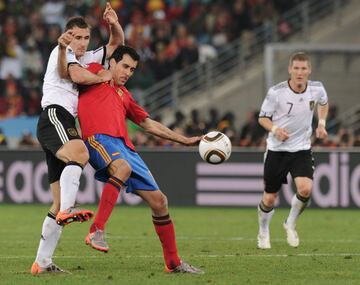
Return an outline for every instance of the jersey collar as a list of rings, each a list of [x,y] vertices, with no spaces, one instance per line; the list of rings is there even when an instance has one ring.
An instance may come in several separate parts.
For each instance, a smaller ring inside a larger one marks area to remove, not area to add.
[[[306,84],[306,86],[302,92],[298,92],[293,89],[292,88],[290,84],[290,79],[287,80],[289,88],[293,91],[291,92],[293,92],[297,94],[302,94],[306,92],[308,84]]]

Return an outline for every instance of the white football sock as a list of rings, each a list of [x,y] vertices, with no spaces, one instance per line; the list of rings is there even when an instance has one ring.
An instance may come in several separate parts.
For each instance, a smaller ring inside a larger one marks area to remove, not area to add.
[[[297,219],[306,207],[308,205],[309,201],[305,202],[302,201],[297,198],[296,194],[295,194],[292,199],[290,212],[285,224],[295,227]]]
[[[269,212],[265,212],[262,210],[261,209],[259,205],[258,208],[258,214],[259,230],[259,234],[261,235],[265,235],[269,234],[269,226],[273,215],[275,211],[275,209],[273,209]]]
[[[60,177],[61,200],[60,205],[60,211],[62,211],[69,208],[74,206],[76,200],[76,196],[79,188],[80,181],[80,177],[82,172],[82,168],[78,165],[74,165],[70,164],[72,165],[67,165],[63,170]]]
[[[52,257],[57,245],[59,239],[61,235],[63,227],[58,225],[55,220],[55,218],[50,218],[48,215],[43,222],[42,233],[37,253],[36,260],[35,260],[39,265],[39,266],[44,268],[52,263]]]

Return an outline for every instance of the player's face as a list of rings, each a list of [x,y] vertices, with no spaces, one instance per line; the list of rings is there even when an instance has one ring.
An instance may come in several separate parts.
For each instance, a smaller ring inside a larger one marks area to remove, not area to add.
[[[76,58],[78,58],[84,55],[84,54],[87,50],[89,44],[90,38],[90,32],[89,28],[83,28],[75,27],[73,28],[72,29],[74,38],[73,39],[70,44],[70,46],[75,53]]]
[[[311,73],[311,66],[309,62],[307,61],[298,61],[296,60],[292,62],[292,64],[288,67],[288,71],[290,75],[290,80],[294,83],[299,87],[306,85],[308,78]]]
[[[122,59],[121,59],[117,64],[113,58],[110,62],[110,70],[113,76],[113,78],[117,85],[124,85],[133,74],[137,66],[138,62],[131,58],[128,54],[124,54]]]

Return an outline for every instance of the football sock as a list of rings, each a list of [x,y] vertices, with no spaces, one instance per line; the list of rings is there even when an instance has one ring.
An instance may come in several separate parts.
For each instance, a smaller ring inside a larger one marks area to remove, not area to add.
[[[273,215],[275,211],[274,208],[270,207],[267,207],[262,200],[258,207],[258,214],[259,230],[259,234],[269,234],[269,226]]]
[[[44,268],[52,263],[52,257],[57,245],[57,243],[61,235],[62,229],[63,227],[57,224],[55,220],[56,215],[48,211],[48,214],[43,223],[41,237],[35,261],[39,264],[39,266]]]
[[[155,229],[158,235],[162,245],[164,258],[167,268],[172,269],[176,268],[181,262],[177,250],[175,234],[174,226],[170,218],[169,214],[161,217],[152,216]]]
[[[291,207],[289,215],[286,221],[287,224],[290,225],[295,226],[296,222],[297,219],[304,210],[309,203],[310,199],[310,197],[304,197],[300,196],[297,192],[297,194],[293,196],[291,203]]]
[[[76,162],[68,162],[61,174],[60,179],[61,199],[60,212],[74,206],[80,182],[80,178],[82,171],[82,166]]]
[[[103,189],[99,204],[97,213],[93,223],[90,228],[90,233],[95,232],[97,229],[104,230],[106,222],[107,222],[110,216],[112,211],[116,204],[120,191],[124,184],[121,180],[117,178],[112,176],[108,180]]]

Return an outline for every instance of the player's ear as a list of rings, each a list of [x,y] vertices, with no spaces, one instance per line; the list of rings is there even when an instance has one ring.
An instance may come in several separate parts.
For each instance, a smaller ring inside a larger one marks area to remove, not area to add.
[[[288,73],[291,74],[291,65],[288,65]]]
[[[109,64],[110,68],[115,66],[116,64],[116,62],[114,58],[111,58],[109,62]]]

